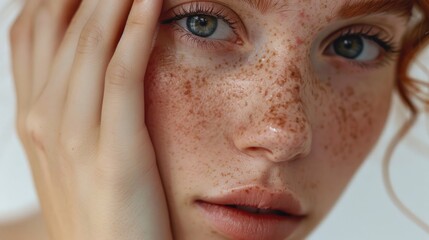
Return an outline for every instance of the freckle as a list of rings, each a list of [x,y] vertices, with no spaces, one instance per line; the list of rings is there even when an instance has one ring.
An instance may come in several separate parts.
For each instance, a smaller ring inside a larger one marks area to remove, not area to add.
[[[340,106],[339,109],[341,113],[343,123],[344,122],[348,121],[347,120],[347,114],[345,108]]]
[[[186,81],[185,86],[185,90],[184,94],[187,96],[190,96],[192,93],[192,86],[190,81],[188,81],[190,80]]]
[[[268,93],[268,89],[266,89],[264,93],[264,97],[267,97]]]
[[[287,80],[285,78],[281,77],[277,79],[276,84],[280,86],[284,86],[286,84]]]
[[[296,44],[299,46],[303,44],[304,44],[304,40],[302,38],[298,37],[296,37]]]
[[[370,128],[373,124],[373,120],[370,118],[368,118],[368,126],[370,126]]]
[[[354,89],[351,87],[347,87],[346,90],[346,94],[349,98],[350,97],[354,95]]]
[[[326,15],[325,20],[328,22],[332,21],[333,17],[331,16],[327,16]]]

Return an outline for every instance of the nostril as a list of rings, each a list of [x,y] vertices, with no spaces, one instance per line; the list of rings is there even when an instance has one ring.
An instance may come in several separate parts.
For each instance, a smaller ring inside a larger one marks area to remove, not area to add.
[[[263,152],[269,154],[273,154],[273,153],[270,149],[262,147],[251,146],[253,147],[248,147],[246,150],[249,152],[258,153],[256,152],[261,152],[261,153]]]
[[[248,150],[249,151],[254,152],[255,150],[256,152],[258,148],[256,147],[249,147]]]
[[[258,151],[259,148],[257,147],[250,147],[249,146],[248,151]]]

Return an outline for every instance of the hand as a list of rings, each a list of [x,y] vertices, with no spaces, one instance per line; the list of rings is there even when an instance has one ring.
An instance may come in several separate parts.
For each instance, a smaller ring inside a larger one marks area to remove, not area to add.
[[[106,240],[141,239],[172,239],[166,202],[151,141],[144,120],[144,78],[163,0],[82,0],[27,0],[25,7],[11,29],[12,54],[18,106],[17,113],[17,128],[29,160],[45,221],[52,239]]]

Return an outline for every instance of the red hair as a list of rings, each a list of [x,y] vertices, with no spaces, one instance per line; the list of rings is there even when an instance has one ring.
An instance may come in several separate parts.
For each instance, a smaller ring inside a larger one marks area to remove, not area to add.
[[[414,0],[414,4],[417,10],[422,14],[422,18],[418,24],[403,38],[403,43],[398,63],[396,75],[396,88],[403,102],[410,111],[410,116],[398,132],[388,147],[383,163],[383,179],[389,195],[394,203],[403,213],[424,230],[429,233],[429,225],[420,219],[401,202],[394,190],[392,184],[389,171],[389,166],[395,149],[401,141],[407,134],[414,125],[418,117],[421,112],[428,112],[429,108],[429,96],[425,93],[429,88],[429,83],[414,79],[409,76],[409,71],[410,67],[415,61],[424,48],[429,45],[429,0]],[[429,63],[425,63],[415,62],[429,73]],[[423,104],[423,109],[418,108]]]

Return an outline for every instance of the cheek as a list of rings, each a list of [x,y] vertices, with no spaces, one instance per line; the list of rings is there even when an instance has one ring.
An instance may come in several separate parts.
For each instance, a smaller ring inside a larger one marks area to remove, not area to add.
[[[393,82],[394,76],[388,72],[394,72],[394,69],[385,70],[371,73],[367,75],[360,74],[338,75],[328,75],[325,79],[320,79],[314,76],[314,79],[318,79],[309,89],[307,96],[316,105],[310,104],[309,114],[312,115],[313,123],[313,130],[317,132],[313,146],[319,151],[323,151],[328,153],[331,160],[326,160],[333,166],[343,166],[346,168],[355,169],[364,159],[377,140],[382,130],[386,120],[390,106],[391,96],[393,89]]]
[[[313,119],[319,119],[313,124],[314,138],[312,155],[308,158],[313,160],[311,166],[307,165],[308,178],[317,186],[317,190],[313,189],[311,194],[313,199],[317,199],[318,204],[324,206],[319,209],[322,215],[331,208],[358,168],[362,163],[377,141],[384,126],[389,109],[392,89],[388,86],[379,88],[374,85],[370,85],[364,90],[359,90],[358,88],[349,86],[338,91],[334,90],[329,91],[328,97],[319,97],[320,108],[315,107],[312,111],[315,115]]]
[[[156,147],[163,148],[160,153],[168,151],[170,146],[181,145],[182,150],[193,151],[197,144],[192,144],[198,142],[200,146],[202,141],[211,141],[216,137],[214,132],[207,129],[215,129],[215,125],[219,125],[221,121],[225,107],[220,96],[219,87],[214,85],[209,73],[203,69],[187,67],[180,65],[180,61],[173,57],[167,53],[160,51],[154,51],[154,56],[150,62],[145,80],[146,122]],[[167,61],[172,58],[173,60]]]
[[[391,94],[393,91],[393,86],[387,81],[382,81],[386,84],[369,84],[363,88],[347,86],[340,93],[337,99],[338,104],[332,103],[330,107],[330,112],[334,113],[335,122],[337,123],[337,131],[339,132],[338,141],[344,144],[340,148],[331,148],[334,155],[338,155],[338,158],[356,160],[358,165],[364,159],[376,142],[379,137],[384,125],[390,108]],[[377,79],[373,77],[372,80]],[[350,164],[353,166],[356,164]]]
[[[370,102],[369,98],[364,98],[355,97],[345,100],[342,97],[335,100],[329,106],[328,110],[324,115],[330,115],[329,122],[325,123],[331,125],[331,130],[335,131],[338,135],[334,138],[336,144],[330,145],[326,143],[324,144],[324,148],[329,150],[334,157],[333,159],[338,159],[342,161],[349,158],[349,161],[358,160],[362,159],[368,151],[369,145],[375,141],[382,127],[388,107],[387,104]]]

